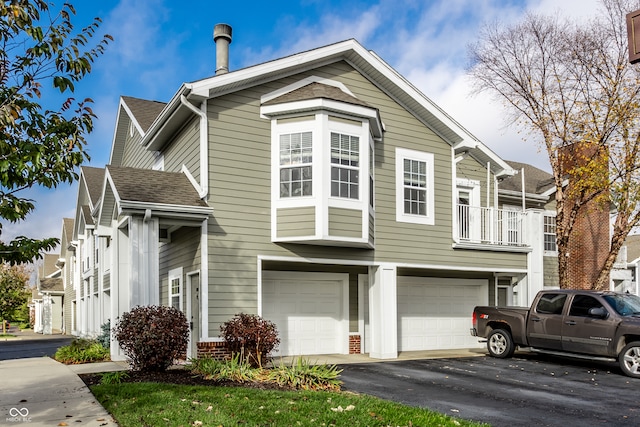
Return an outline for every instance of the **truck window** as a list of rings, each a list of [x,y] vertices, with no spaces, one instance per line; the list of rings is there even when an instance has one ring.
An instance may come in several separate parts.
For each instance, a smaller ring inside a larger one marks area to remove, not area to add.
[[[588,311],[592,308],[600,308],[604,306],[595,298],[591,296],[585,295],[575,295],[575,296],[572,302],[569,314],[570,316],[589,317]]]
[[[562,314],[563,308],[566,300],[567,294],[562,294],[548,293],[542,295],[539,300],[536,306],[536,312],[542,314]]]

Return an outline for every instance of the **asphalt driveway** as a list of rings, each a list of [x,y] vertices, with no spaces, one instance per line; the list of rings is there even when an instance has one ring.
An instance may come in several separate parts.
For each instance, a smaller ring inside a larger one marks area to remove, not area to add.
[[[640,380],[624,376],[615,364],[586,362],[527,353],[517,353],[513,359],[498,359],[487,357],[417,360],[341,365],[344,384],[343,389],[368,394],[414,406],[424,407],[457,417],[488,423],[495,427],[540,426],[640,426]]]

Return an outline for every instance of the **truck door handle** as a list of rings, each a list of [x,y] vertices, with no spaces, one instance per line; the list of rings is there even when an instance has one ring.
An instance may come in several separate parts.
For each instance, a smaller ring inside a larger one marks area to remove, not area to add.
[[[533,317],[530,319],[534,322],[540,322],[541,320],[542,319],[537,317]]]
[[[565,324],[572,326],[576,325],[576,322],[574,321],[566,321]]]

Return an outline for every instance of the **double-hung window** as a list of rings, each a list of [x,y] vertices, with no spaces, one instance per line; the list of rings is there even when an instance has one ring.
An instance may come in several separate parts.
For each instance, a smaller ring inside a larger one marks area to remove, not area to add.
[[[279,140],[280,188],[280,198],[312,196],[312,132],[298,132],[300,133],[281,134]]]
[[[406,222],[434,225],[434,194],[433,154],[398,148],[396,152],[396,220],[400,222]]]
[[[557,247],[556,238],[557,240],[556,231],[556,217],[552,215],[544,215],[544,227],[543,231],[544,237],[544,252],[557,252]]]
[[[331,134],[331,196],[336,197],[352,199],[359,199],[359,170],[360,166],[359,145],[359,137],[333,132]]]

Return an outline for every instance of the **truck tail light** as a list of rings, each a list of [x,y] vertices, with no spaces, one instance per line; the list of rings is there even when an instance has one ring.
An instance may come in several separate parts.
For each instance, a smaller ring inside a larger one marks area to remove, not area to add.
[[[472,317],[472,322],[474,330],[476,327],[477,329],[477,318],[476,313],[474,310]]]

